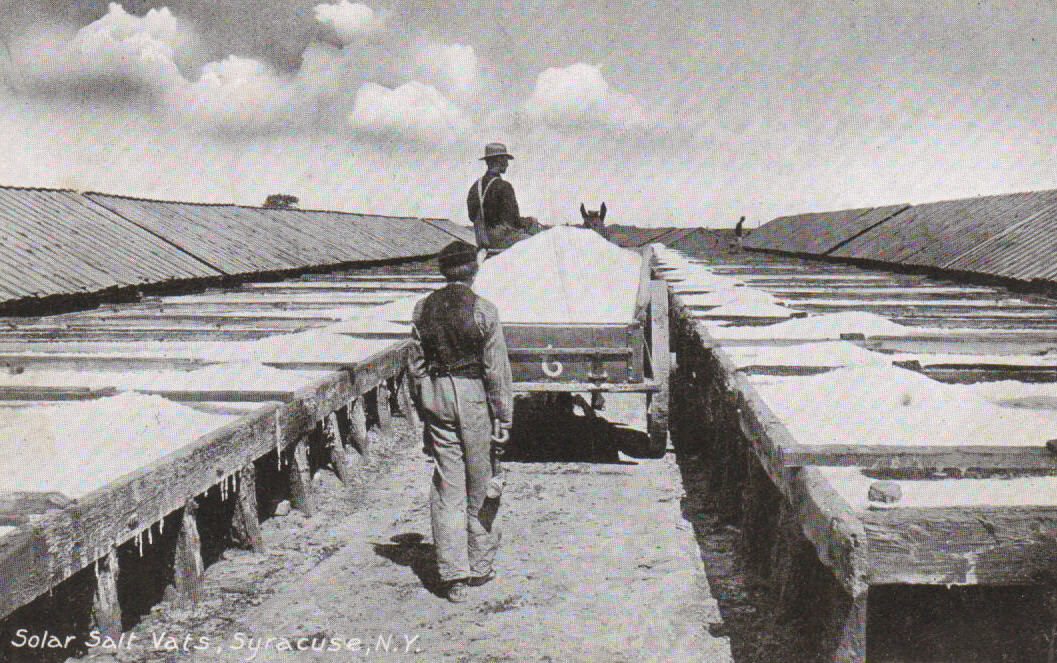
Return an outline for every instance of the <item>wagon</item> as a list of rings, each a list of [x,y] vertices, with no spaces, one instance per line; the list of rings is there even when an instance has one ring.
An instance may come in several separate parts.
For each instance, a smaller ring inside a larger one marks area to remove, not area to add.
[[[515,393],[601,394],[607,392],[646,393],[648,442],[647,455],[662,457],[667,449],[670,359],[668,317],[668,291],[664,281],[652,279],[652,250],[642,251],[642,265],[635,312],[629,322],[621,324],[507,323],[503,325],[512,370]]]

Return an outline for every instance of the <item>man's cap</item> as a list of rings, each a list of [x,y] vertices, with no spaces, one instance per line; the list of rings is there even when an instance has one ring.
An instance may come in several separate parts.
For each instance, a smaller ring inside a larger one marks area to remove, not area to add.
[[[456,240],[444,247],[440,252],[438,256],[439,266],[443,269],[452,268],[463,265],[477,262],[477,248],[470,244],[462,241]]]
[[[484,160],[495,157],[504,156],[513,159],[513,155],[509,154],[505,144],[496,142],[487,144],[485,148],[485,156],[480,158],[479,160]]]

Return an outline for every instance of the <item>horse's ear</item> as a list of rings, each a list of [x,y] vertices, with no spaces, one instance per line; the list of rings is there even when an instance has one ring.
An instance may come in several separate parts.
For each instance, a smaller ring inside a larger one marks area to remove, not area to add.
[[[605,202],[602,202],[600,207],[599,214],[599,220],[602,221],[605,219],[606,213],[606,206]]]
[[[588,218],[588,214],[584,204],[585,203],[581,203],[580,210],[581,215],[585,220]]]

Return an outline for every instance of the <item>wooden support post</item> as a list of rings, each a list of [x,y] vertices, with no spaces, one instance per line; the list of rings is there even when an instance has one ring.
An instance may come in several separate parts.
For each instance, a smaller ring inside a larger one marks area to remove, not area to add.
[[[256,553],[264,553],[265,549],[258,516],[258,505],[256,497],[256,471],[252,463],[239,471],[239,488],[236,498],[236,504],[233,519],[233,527],[236,539],[244,547]]]
[[[307,443],[303,437],[292,446],[292,456],[289,471],[290,490],[292,506],[300,511],[306,516],[310,517],[313,511],[311,497],[311,472],[308,462]]]
[[[178,601],[186,606],[193,606],[197,604],[204,566],[201,554],[201,542],[197,522],[197,503],[193,498],[187,501],[183,510],[180,533],[177,538],[177,544],[174,562],[174,586],[178,595]]]
[[[92,627],[99,632],[102,637],[112,638],[115,642],[120,638],[122,631],[122,614],[118,598],[117,583],[119,572],[118,557],[116,548],[111,548],[105,557],[96,562],[96,585],[92,608]]]
[[[341,435],[337,414],[331,412],[321,423],[321,435],[333,469],[336,474],[343,484],[349,484],[349,475],[343,441]]]
[[[398,391],[399,403],[402,414],[414,431],[419,430],[420,422],[417,410],[412,395],[412,386],[410,372],[405,370],[400,376],[398,386]]]
[[[349,402],[345,409],[348,418],[349,428],[349,435],[352,445],[361,456],[366,454],[368,450],[367,422],[363,395]]]
[[[379,432],[384,438],[388,439],[392,437],[394,431],[392,422],[391,401],[391,392],[387,382],[383,382],[376,387],[376,401],[377,419],[379,423]]]
[[[868,590],[864,588],[845,602],[841,607],[837,615],[834,649],[831,660],[835,663],[866,663],[866,636],[868,597]]]

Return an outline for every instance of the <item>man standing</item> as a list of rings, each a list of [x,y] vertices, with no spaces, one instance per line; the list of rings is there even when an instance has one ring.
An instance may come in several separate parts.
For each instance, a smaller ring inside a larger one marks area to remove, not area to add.
[[[467,199],[469,218],[473,223],[478,248],[494,253],[509,247],[514,243],[531,235],[535,224],[531,217],[521,218],[513,187],[501,177],[513,158],[503,143],[491,143],[485,146],[485,156],[481,158],[487,164],[487,171],[470,189]]]
[[[505,341],[495,305],[475,294],[470,287],[478,267],[476,247],[458,240],[445,247],[439,255],[440,270],[448,284],[417,303],[413,316],[413,336],[421,350],[412,359],[413,396],[425,424],[426,450],[436,459],[430,496],[432,530],[440,576],[448,599],[456,603],[465,600],[466,586],[480,586],[494,577],[493,562],[498,545],[498,532],[493,531],[494,506],[486,516],[482,510],[493,471],[492,446],[500,457],[511,427],[513,406],[511,370]]]

